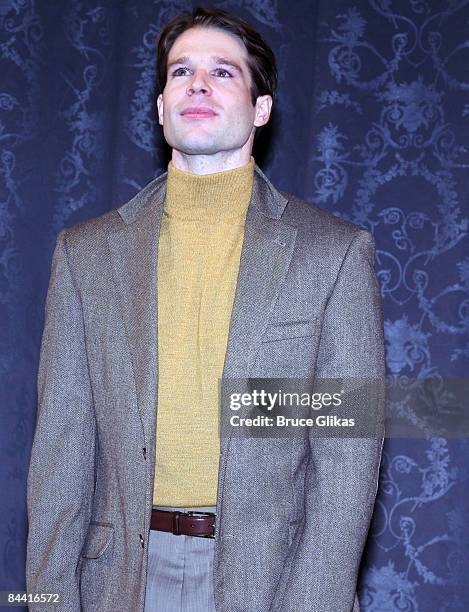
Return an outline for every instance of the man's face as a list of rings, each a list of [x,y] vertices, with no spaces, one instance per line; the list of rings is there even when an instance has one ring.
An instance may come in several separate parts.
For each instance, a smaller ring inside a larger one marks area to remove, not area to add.
[[[254,107],[251,100],[251,79],[247,61],[247,52],[242,42],[237,37],[216,28],[195,27],[186,31],[177,38],[169,52],[167,70],[167,81],[163,92],[157,99],[159,122],[163,127],[165,139],[172,148],[189,155],[213,155],[222,151],[235,151],[247,147],[251,152],[255,127],[268,122],[272,101],[269,95],[259,96]]]

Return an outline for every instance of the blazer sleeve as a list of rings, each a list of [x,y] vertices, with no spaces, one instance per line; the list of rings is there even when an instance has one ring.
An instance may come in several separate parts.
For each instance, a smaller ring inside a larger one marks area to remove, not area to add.
[[[285,612],[305,611],[312,609],[324,612],[354,612],[359,610],[356,588],[359,566],[371,519],[376,495],[384,431],[384,393],[385,359],[382,310],[379,286],[374,270],[375,243],[372,234],[361,229],[350,243],[326,307],[315,375],[315,379],[373,379],[374,400],[367,408],[374,411],[379,435],[367,438],[310,437],[310,455],[305,478],[305,513],[303,530],[291,558],[290,570],[281,608]]]
[[[61,612],[77,612],[81,610],[79,587],[80,555],[89,524],[94,488],[95,439],[96,429],[92,394],[86,353],[82,310],[79,295],[73,281],[66,248],[66,230],[62,230],[58,236],[53,257],[45,310],[45,324],[41,344],[38,378],[38,411],[27,485],[27,506],[29,525],[26,561],[26,583],[28,592],[60,593],[64,602],[54,608]],[[33,604],[28,609],[39,612],[44,608]]]

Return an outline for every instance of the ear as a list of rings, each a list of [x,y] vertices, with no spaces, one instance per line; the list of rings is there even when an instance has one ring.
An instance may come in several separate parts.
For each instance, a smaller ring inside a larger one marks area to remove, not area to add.
[[[265,95],[257,97],[255,108],[255,115],[254,126],[258,127],[266,124],[269,120],[271,112],[272,106],[273,101],[271,95]]]
[[[161,93],[158,95],[157,102],[158,118],[160,126],[161,125],[163,125],[163,112],[164,110],[163,97]]]

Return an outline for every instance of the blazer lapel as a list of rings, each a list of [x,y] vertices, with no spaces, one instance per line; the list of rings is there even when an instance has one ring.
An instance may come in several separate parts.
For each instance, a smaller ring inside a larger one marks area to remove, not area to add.
[[[145,444],[148,449],[152,448],[156,418],[157,372],[157,269],[158,239],[166,190],[166,172],[152,182],[125,205],[117,209],[123,221],[122,226],[108,236],[113,271],[118,292],[124,326],[129,346],[135,380],[138,407],[144,432]],[[153,462],[153,453],[149,458]]]
[[[231,318],[223,372],[223,379],[249,378],[255,355],[256,347],[268,323],[269,316],[273,309],[283,280],[290,264],[296,239],[297,229],[285,223],[281,217],[288,200],[276,190],[259,168],[255,165],[253,189],[251,200],[246,219],[237,284]],[[217,509],[221,513],[225,473],[231,438],[231,427],[227,436],[222,435],[218,482]],[[226,410],[226,406],[222,406],[222,410]],[[221,398],[226,394],[220,393]]]
[[[297,229],[285,223],[280,217],[288,201],[271,184],[256,165],[251,201],[246,218],[243,243],[236,289],[231,318],[229,334],[224,366],[223,377],[232,378],[248,377],[254,355],[254,349],[266,326],[281,284],[288,269],[293,252]]]

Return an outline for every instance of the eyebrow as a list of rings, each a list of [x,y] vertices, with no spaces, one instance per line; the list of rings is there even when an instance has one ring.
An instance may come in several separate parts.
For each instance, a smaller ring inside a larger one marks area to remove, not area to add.
[[[232,60],[218,56],[211,56],[210,60],[212,60],[218,65],[227,65],[232,67],[242,74],[243,74],[243,71],[239,64],[238,64]],[[176,65],[181,64],[189,63],[191,59],[187,56],[182,56],[168,64],[167,68],[168,72],[170,68]]]

